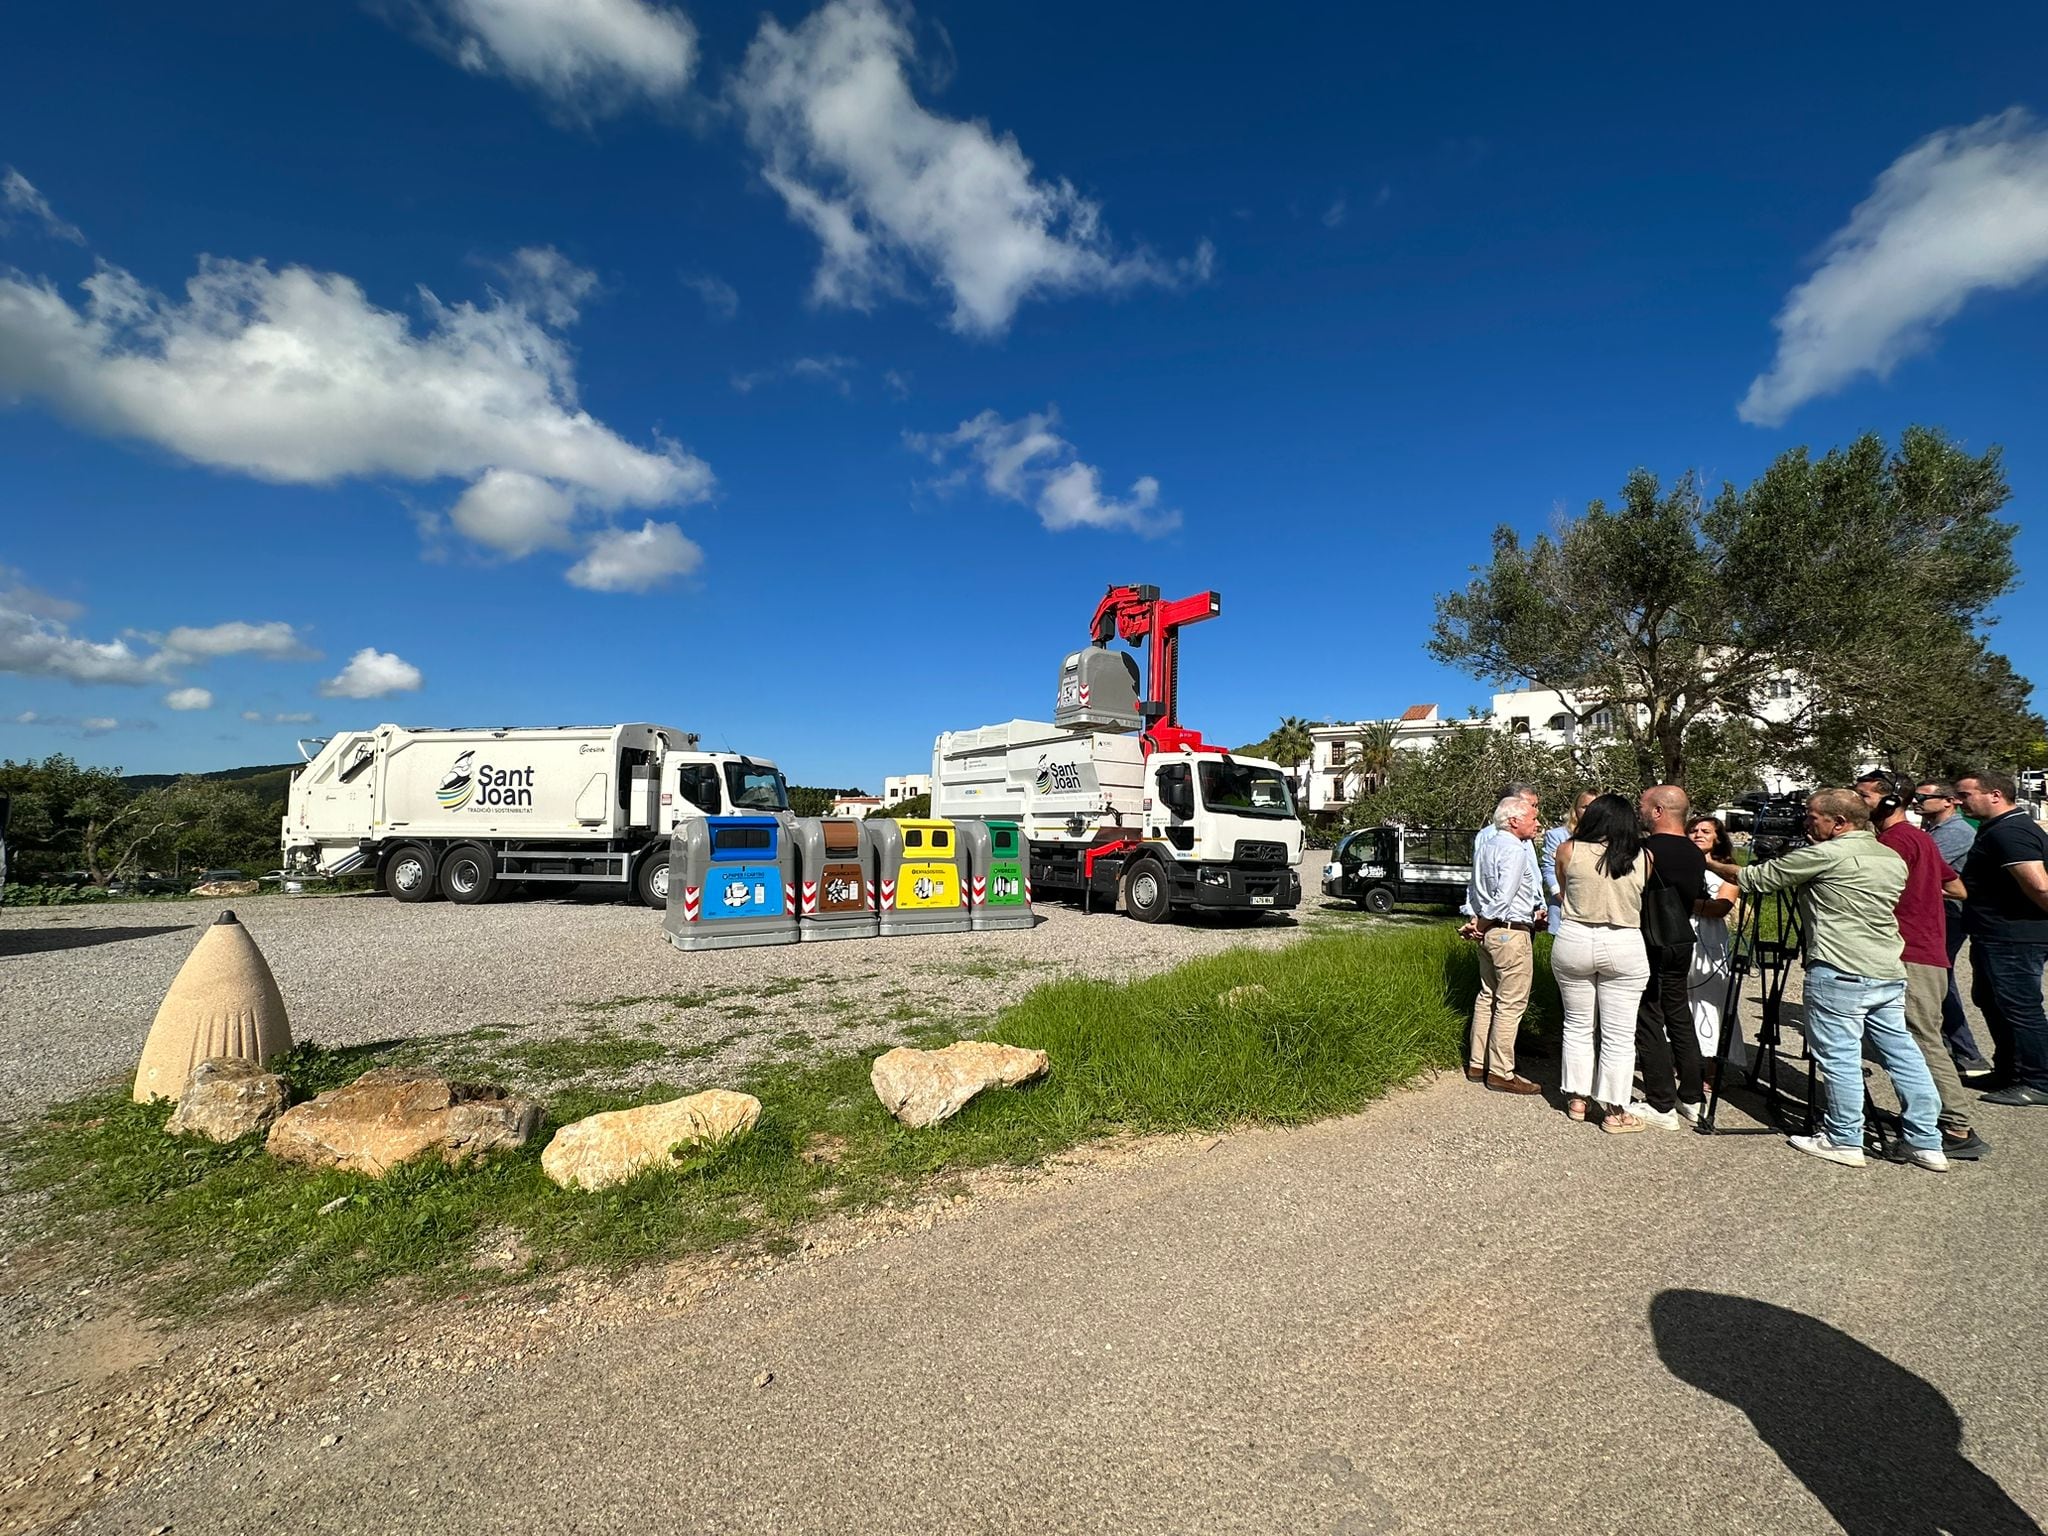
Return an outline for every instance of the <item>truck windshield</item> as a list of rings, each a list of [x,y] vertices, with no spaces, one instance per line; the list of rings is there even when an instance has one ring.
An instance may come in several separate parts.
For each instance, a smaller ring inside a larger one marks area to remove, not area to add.
[[[1202,761],[1199,766],[1201,794],[1205,807],[1214,812],[1281,819],[1295,819],[1296,813],[1290,787],[1285,777],[1276,769],[1222,761]]]
[[[747,762],[725,763],[724,772],[730,801],[735,811],[753,811],[776,812],[789,809],[785,781],[779,770]]]

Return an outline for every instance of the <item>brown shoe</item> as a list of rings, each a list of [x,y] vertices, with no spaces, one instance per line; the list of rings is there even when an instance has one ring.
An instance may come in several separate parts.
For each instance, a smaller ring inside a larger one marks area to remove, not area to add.
[[[1541,1090],[1539,1084],[1518,1074],[1510,1077],[1502,1077],[1489,1071],[1485,1075],[1486,1086],[1496,1091],[1517,1094],[1538,1094]]]
[[[1467,1066],[1464,1070],[1467,1081],[1479,1082],[1485,1080],[1487,1075],[1484,1069]]]

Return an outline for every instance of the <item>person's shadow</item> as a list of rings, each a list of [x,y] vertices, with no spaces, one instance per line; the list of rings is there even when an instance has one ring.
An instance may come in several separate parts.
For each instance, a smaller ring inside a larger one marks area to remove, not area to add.
[[[1939,1388],[1839,1330],[1807,1315],[1768,1303],[1720,1294],[1674,1289],[1660,1293],[1649,1307],[1652,1330],[1661,1360],[1678,1378],[1744,1411],[1763,1440],[1851,1536],[2042,1536],[2041,1527],[1961,1451],[1961,1419]]]

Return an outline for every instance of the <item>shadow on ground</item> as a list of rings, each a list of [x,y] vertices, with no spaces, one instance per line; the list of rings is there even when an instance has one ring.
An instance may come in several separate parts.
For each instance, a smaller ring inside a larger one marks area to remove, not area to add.
[[[1660,1358],[1676,1377],[1742,1410],[1765,1442],[1850,1536],[1932,1536],[1938,1532],[1991,1536],[2043,1536],[2040,1526],[1962,1452],[1961,1418],[1939,1388],[1838,1329],[1797,1311],[1745,1298],[1691,1290],[1667,1290],[1653,1299],[1649,1317]]]
[[[165,925],[118,927],[28,929],[0,930],[0,957],[80,948],[152,937],[192,929],[193,923]]]

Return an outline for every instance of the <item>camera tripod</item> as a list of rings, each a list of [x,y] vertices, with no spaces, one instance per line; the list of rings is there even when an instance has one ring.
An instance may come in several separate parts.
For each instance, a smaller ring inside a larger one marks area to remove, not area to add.
[[[1714,1062],[1713,1083],[1697,1128],[1701,1134],[1717,1134],[1716,1115],[1724,1091],[1728,1058],[1741,1032],[1739,1009],[1746,976],[1758,976],[1761,1019],[1756,1053],[1749,1066],[1745,1085],[1763,1092],[1772,1126],[1765,1130],[1722,1134],[1790,1133],[1791,1124],[1780,1074],[1785,1064],[1782,1013],[1785,989],[1793,962],[1802,954],[1803,936],[1798,910],[1789,893],[1772,892],[1746,903],[1736,931],[1731,935],[1730,968]],[[1866,1151],[1888,1159],[1895,1141],[1903,1142],[1903,1127],[1897,1114],[1875,1106],[1863,1083]],[[1806,1082],[1799,1134],[1811,1136],[1817,1130],[1821,1092],[1828,1087],[1818,1079],[1816,1057],[1802,1042]]]

